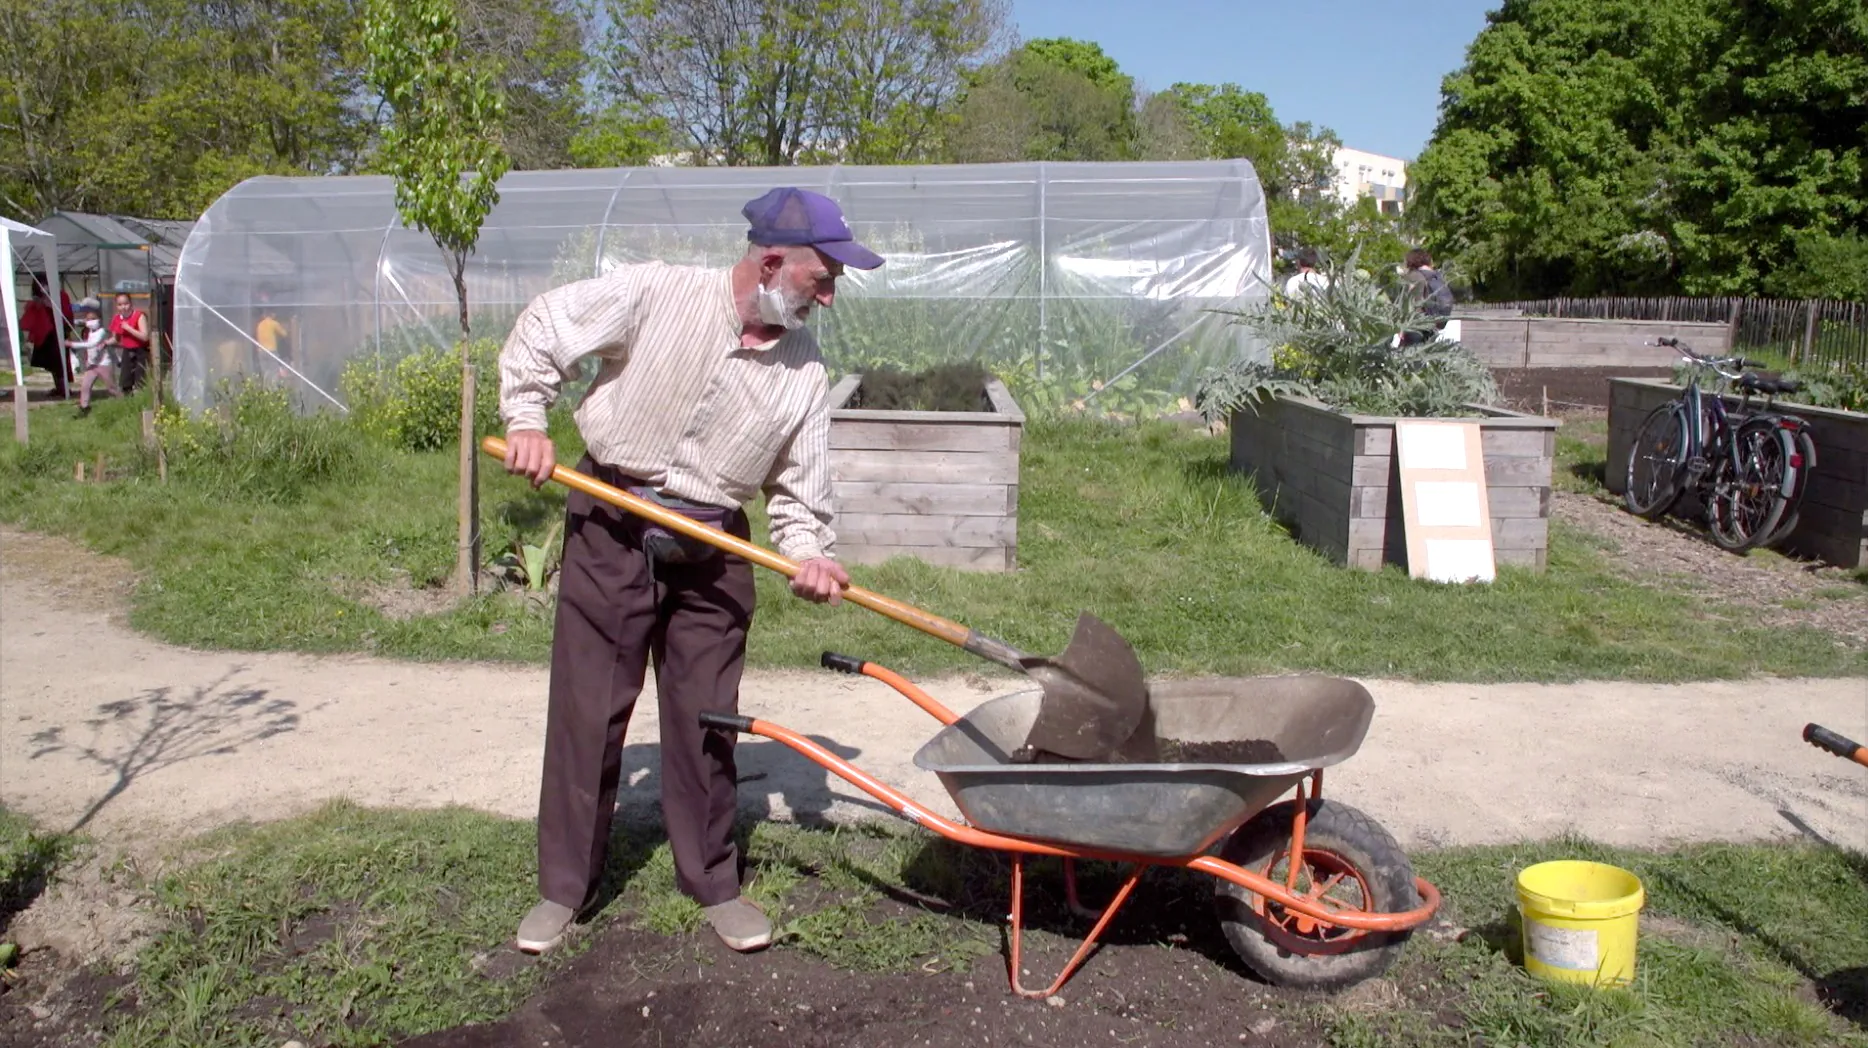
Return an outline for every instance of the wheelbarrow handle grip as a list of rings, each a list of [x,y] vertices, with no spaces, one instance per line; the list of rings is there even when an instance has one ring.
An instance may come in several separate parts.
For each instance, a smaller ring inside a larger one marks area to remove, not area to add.
[[[1803,737],[1805,741],[1836,756],[1848,759],[1862,759],[1857,755],[1861,748],[1856,742],[1831,730],[1810,722],[1803,730]]]
[[[704,712],[697,715],[701,727],[739,733],[751,733],[753,718],[744,716]]]
[[[823,668],[853,675],[860,675],[866,660],[853,656],[841,654],[829,651],[823,651],[820,661]]]
[[[666,529],[680,533],[792,578],[797,575],[801,567],[790,559],[634,495],[575,470],[554,464],[550,479],[649,520]],[[990,660],[1015,669],[1021,668],[1020,654],[999,641],[951,621],[857,586],[848,586],[842,591],[843,598]],[[485,436],[480,443],[484,453],[503,461],[507,451],[507,441],[495,436]]]

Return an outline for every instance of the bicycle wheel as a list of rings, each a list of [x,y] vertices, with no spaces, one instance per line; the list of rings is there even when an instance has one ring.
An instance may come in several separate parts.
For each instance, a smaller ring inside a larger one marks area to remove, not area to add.
[[[1686,462],[1688,429],[1684,405],[1677,400],[1654,409],[1643,421],[1630,446],[1625,479],[1624,502],[1629,511],[1650,520],[1662,518],[1677,502],[1683,487],[1681,479]]]
[[[1795,531],[1800,519],[1800,505],[1808,488],[1809,479],[1817,463],[1816,447],[1806,425],[1800,425],[1793,431],[1797,454],[1792,458],[1790,464],[1794,474],[1793,489],[1787,499],[1783,513],[1774,531],[1759,545],[1767,548],[1776,546]]]
[[[1721,455],[1714,466],[1707,515],[1709,533],[1717,544],[1728,551],[1740,552],[1754,548],[1773,537],[1784,514],[1794,479],[1789,462],[1797,451],[1794,437],[1769,419],[1752,419],[1740,426],[1735,436],[1736,455]]]

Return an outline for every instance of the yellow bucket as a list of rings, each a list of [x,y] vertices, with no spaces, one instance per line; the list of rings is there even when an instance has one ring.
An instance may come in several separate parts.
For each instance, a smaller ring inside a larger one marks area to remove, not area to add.
[[[1565,860],[1537,864],[1520,871],[1517,880],[1517,898],[1522,919],[1525,967],[1531,974],[1552,981],[1602,986],[1626,985],[1633,979],[1636,965],[1639,912],[1646,898],[1641,881],[1629,871],[1596,862]]]

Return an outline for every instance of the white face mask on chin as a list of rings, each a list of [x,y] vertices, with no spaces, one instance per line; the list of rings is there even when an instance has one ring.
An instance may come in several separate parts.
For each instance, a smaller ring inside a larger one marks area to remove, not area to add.
[[[811,300],[802,296],[794,298],[778,288],[769,288],[761,284],[756,290],[758,310],[761,321],[771,326],[781,326],[788,330],[802,327],[808,319],[807,307]]]

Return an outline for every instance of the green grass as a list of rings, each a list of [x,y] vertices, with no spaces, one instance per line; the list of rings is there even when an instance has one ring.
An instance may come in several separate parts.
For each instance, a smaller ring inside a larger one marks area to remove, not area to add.
[[[1567,420],[1557,433],[1556,452],[1552,467],[1552,485],[1559,490],[1582,494],[1598,495],[1607,493],[1605,481],[1606,459],[1607,423],[1605,419]]]
[[[0,945],[7,941],[6,930],[12,919],[33,902],[59,867],[71,857],[76,843],[74,838],[41,830],[25,817],[0,806]],[[0,957],[0,969],[7,967],[8,960]]]
[[[1417,853],[1416,867],[1444,890],[1449,917],[1475,932],[1457,945],[1417,935],[1391,977],[1406,1003],[1374,1014],[1291,996],[1273,997],[1273,1008],[1324,1020],[1336,1045],[1678,1046],[1720,1044],[1868,1046],[1868,1036],[1815,1004],[1813,986],[1868,965],[1868,865],[1862,857],[1809,846],[1703,846],[1665,853],[1632,852],[1569,841]],[[202,843],[214,857],[162,879],[155,892],[172,926],[144,949],[135,979],[142,1009],[109,1031],[114,1046],[276,1044],[291,1032],[277,1018],[289,1009],[297,1036],[317,1043],[368,1044],[502,1014],[591,942],[587,933],[541,962],[512,971],[487,962],[507,950],[512,923],[533,900],[531,824],[458,810],[406,813],[334,805],[287,823],[219,832]],[[854,972],[966,970],[997,981],[1006,874],[990,857],[893,824],[823,829],[761,823],[747,828],[747,856],[757,877],[751,890],[777,917],[778,945]],[[1635,986],[1597,993],[1536,983],[1515,962],[1510,924],[1512,876],[1527,864],[1553,857],[1600,858],[1636,871],[1650,892]],[[619,833],[605,892],[621,891],[596,922],[622,921],[672,936],[697,931],[700,914],[676,889],[666,845],[656,838]],[[1210,879],[1165,873],[1147,881],[1123,921],[1144,943],[1183,928],[1237,975],[1210,923]],[[930,908],[876,909],[886,893],[930,901]],[[1055,871],[1039,863],[1034,883],[1055,882]]]
[[[1751,628],[1742,613],[1622,581],[1598,544],[1554,521],[1547,574],[1506,568],[1492,585],[1453,587],[1409,579],[1396,567],[1377,574],[1341,569],[1295,541],[1266,516],[1248,483],[1227,473],[1225,440],[1162,424],[1130,428],[1075,422],[1032,424],[1024,441],[1017,573],[978,574],[938,569],[910,560],[852,571],[858,583],[1040,653],[1061,650],[1081,609],[1102,617],[1134,643],[1151,673],[1233,673],[1308,671],[1450,680],[1701,679],[1755,674],[1857,674],[1868,670],[1868,653],[1845,650],[1819,631]],[[264,486],[172,466],[170,484],[160,484],[135,444],[140,399],[103,402],[87,420],[58,409],[38,413],[31,446],[0,445],[0,518],[125,557],[143,573],[133,597],[132,624],[171,643],[245,650],[364,651],[405,658],[545,661],[551,633],[548,606],[493,593],[432,615],[393,619],[362,598],[363,587],[418,588],[443,581],[453,561],[455,464],[451,452],[412,454],[367,448],[333,480]],[[759,571],[760,603],[749,655],[751,665],[814,667],[822,649],[834,648],[916,674],[991,667],[970,655],[858,607],[817,607],[790,597],[776,573]],[[518,536],[541,540],[561,513],[562,488],[531,489],[484,458],[481,505],[489,559]],[[137,472],[102,485],[73,483],[72,463],[98,454]],[[576,434],[560,416],[560,461],[576,462]]]

